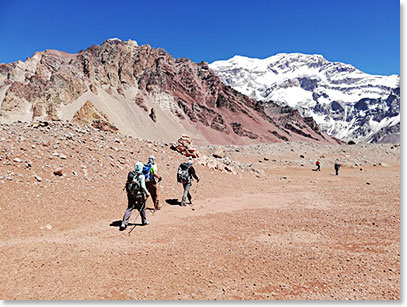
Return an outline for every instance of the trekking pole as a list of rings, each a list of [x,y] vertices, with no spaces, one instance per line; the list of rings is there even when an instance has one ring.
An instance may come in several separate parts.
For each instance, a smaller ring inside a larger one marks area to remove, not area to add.
[[[136,220],[137,222],[138,215],[137,215],[134,222],[134,226],[132,228],[129,232],[128,234],[130,237],[131,232],[135,229],[136,225]]]
[[[128,235],[130,236],[131,232],[135,229],[136,225],[136,222],[138,218],[138,215],[140,215],[140,211],[139,214],[137,214],[134,221],[134,225],[130,231],[129,231]]]
[[[144,200],[144,202],[140,209],[140,210],[135,209],[137,210],[139,214],[135,216],[137,217],[135,219],[133,228],[129,231],[128,235],[130,236],[131,233],[137,225],[136,226],[136,222],[138,218],[138,216],[144,208],[145,210],[146,200]]]
[[[193,187],[192,191],[193,190],[194,197],[196,198],[196,195],[197,187]]]
[[[195,187],[193,187],[193,192],[195,200],[196,199],[198,187],[198,182],[197,182]]]

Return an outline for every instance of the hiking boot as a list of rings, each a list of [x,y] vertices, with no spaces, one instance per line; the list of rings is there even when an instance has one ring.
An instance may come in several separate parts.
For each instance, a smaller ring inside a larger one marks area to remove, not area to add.
[[[127,227],[127,225],[122,224],[119,229],[120,231],[124,231]]]
[[[182,206],[186,206],[185,202],[183,202],[179,205]]]
[[[148,225],[151,223],[147,220],[143,223],[141,224],[144,226]]]

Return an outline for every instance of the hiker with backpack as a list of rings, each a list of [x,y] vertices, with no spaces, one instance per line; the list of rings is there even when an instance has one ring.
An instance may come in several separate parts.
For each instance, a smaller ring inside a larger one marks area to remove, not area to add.
[[[154,156],[150,156],[148,161],[145,165],[144,163],[143,173],[145,177],[145,179],[146,187],[150,194],[154,205],[154,211],[162,209],[159,205],[158,193],[159,191],[157,182],[160,182],[162,179],[162,177],[159,177],[157,173],[158,169],[156,164],[155,161],[156,160]]]
[[[316,171],[320,171],[320,162],[318,159],[316,162]]]
[[[137,209],[140,213],[142,225],[149,225],[149,222],[146,217],[145,206],[146,201],[149,196],[149,193],[145,185],[145,177],[142,172],[144,164],[138,161],[135,166],[135,171],[129,171],[127,181],[125,187],[127,194],[128,202],[128,206],[123,217],[122,223],[120,227],[120,231],[126,230],[133,209]]]
[[[337,177],[338,175],[339,169],[341,165],[340,164],[338,160],[336,159],[334,163],[334,167]]]
[[[183,184],[184,190],[181,203],[181,206],[186,206],[186,205],[185,201],[188,196],[189,203],[192,207],[192,197],[189,191],[192,183],[193,178],[195,178],[197,182],[199,182],[199,178],[197,177],[196,172],[193,166],[192,165],[192,159],[188,159],[190,160],[188,162],[184,162],[179,165],[177,173],[177,180],[178,182]]]

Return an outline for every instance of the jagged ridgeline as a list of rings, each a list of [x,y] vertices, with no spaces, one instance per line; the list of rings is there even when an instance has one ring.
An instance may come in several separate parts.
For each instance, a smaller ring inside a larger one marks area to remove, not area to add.
[[[125,42],[118,39],[110,39],[99,45],[94,45],[75,54],[54,50],[38,51],[24,62],[20,61],[8,64],[0,64],[0,122],[6,122],[42,120],[65,120],[92,125],[100,129],[115,131],[141,138],[159,141],[174,141],[184,134],[189,135],[198,144],[232,144],[267,143],[291,141],[309,141],[324,144],[341,142],[321,131],[315,121],[310,118],[305,119],[293,108],[267,104],[250,98],[222,82],[212,71],[205,62],[195,63],[186,58],[176,59],[160,48],[156,49],[148,45],[139,46],[135,41],[129,40]]]
[[[396,75],[388,76],[372,75],[362,72],[351,65],[338,62],[329,62],[320,55],[311,55],[296,53],[288,54],[282,53],[265,59],[260,59],[237,56],[225,61],[217,61],[209,65],[224,83],[253,99],[266,101],[266,112],[269,108],[274,111],[276,106],[289,106],[298,110],[302,116],[312,118],[322,131],[344,141],[387,142],[400,142],[400,76]]]

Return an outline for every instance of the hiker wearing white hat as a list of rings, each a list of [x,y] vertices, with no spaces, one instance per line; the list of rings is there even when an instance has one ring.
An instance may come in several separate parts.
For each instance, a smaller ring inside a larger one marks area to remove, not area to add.
[[[149,193],[145,185],[145,178],[143,174],[143,163],[137,162],[135,165],[135,171],[131,171],[128,173],[128,177],[125,188],[127,193],[128,201],[128,206],[123,217],[121,226],[120,227],[120,231],[126,230],[133,209],[137,209],[140,213],[142,225],[148,225],[149,223],[146,217],[145,206],[146,199],[149,197]]]

